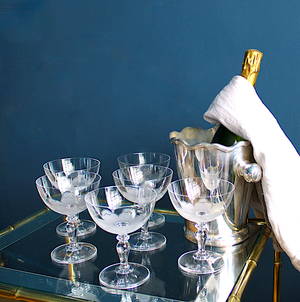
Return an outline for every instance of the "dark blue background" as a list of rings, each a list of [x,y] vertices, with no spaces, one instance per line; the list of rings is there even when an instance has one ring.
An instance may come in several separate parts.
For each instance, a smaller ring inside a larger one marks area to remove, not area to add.
[[[298,117],[300,110],[299,98],[300,42],[300,1],[249,1],[149,0],[145,1],[49,0],[0,0],[0,186],[0,230],[44,206],[33,183],[43,173],[42,164],[51,159],[74,156],[91,156],[101,160],[102,185],[112,184],[111,172],[117,167],[116,157],[122,154],[139,151],[157,151],[167,153],[174,157],[173,147],[169,141],[169,132],[189,126],[210,127],[202,116],[215,96],[230,80],[234,75],[240,73],[244,52],[250,48],[256,48],[265,53],[256,87],[259,95],[278,120],[283,129],[298,150],[300,146]],[[166,200],[161,203],[161,207],[172,207]],[[174,158],[170,166],[175,169]]]

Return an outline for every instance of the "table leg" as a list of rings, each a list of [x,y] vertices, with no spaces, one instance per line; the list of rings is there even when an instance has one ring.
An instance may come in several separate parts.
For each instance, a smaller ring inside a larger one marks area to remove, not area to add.
[[[282,259],[282,252],[278,251],[275,251],[274,254],[274,264],[273,283],[273,302],[279,302],[280,300],[280,293],[281,277]]]

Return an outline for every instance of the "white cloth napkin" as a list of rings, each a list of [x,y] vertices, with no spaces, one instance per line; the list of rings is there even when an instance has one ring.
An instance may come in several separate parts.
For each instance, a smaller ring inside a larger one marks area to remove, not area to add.
[[[300,191],[300,159],[299,155],[292,144],[286,136],[272,114],[261,101],[252,85],[244,78],[240,76],[235,76],[228,85],[224,87],[214,100],[204,115],[204,119],[213,124],[222,124],[230,130],[240,136],[250,141],[253,147],[253,154],[256,161],[261,167],[263,171],[263,176],[261,181],[267,212],[267,217],[271,225],[274,234],[281,247],[290,258],[295,268],[300,271]]]

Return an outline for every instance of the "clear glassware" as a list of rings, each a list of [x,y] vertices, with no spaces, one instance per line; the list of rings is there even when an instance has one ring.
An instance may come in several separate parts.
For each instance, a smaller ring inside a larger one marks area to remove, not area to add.
[[[94,173],[82,170],[80,171],[76,171],[66,176],[63,172],[57,173],[56,177],[57,181],[57,186],[54,186],[46,175],[39,177],[36,181],[36,186],[39,194],[44,203],[53,211],[66,216],[67,226],[66,228],[69,236],[69,243],[58,246],[51,253],[51,257],[53,261],[62,264],[71,264],[80,263],[91,259],[96,256],[97,251],[96,247],[91,244],[77,241],[77,231],[78,221],[77,214],[85,210],[86,206],[84,199],[84,195],[89,191],[98,188],[100,184],[101,176]]]
[[[98,174],[100,169],[100,161],[97,159],[86,157],[72,157],[70,158],[65,158],[53,160],[45,163],[43,167],[45,173],[53,185],[57,187],[57,181],[56,179],[57,173],[62,172],[67,176],[72,172],[80,170],[84,170]],[[96,225],[93,221],[89,220],[80,220],[78,215],[78,237],[85,236],[91,234],[96,231]],[[63,222],[57,226],[56,230],[59,235],[64,236],[68,236],[68,231],[67,233],[66,227],[67,223]]]
[[[172,179],[173,171],[168,167],[162,166],[158,166],[151,164],[131,166],[126,168],[115,170],[112,175],[113,175],[114,183],[119,187],[122,193],[122,187],[130,185],[139,186],[146,188],[151,188],[155,190],[158,195],[154,201],[155,203],[163,197],[167,191],[167,188]],[[166,243],[166,237],[160,233],[154,232],[149,232],[149,219],[142,227],[140,232],[135,233],[131,235],[130,240],[131,249],[135,251],[153,251],[162,248]]]
[[[203,148],[204,149],[198,150],[195,153],[197,157],[201,178],[205,184],[207,188],[211,191],[211,195],[218,186],[219,182],[220,179],[224,179],[223,174],[226,171],[223,171],[224,166],[224,162],[223,158],[221,158],[219,153],[218,150],[213,149],[211,150],[207,150]]]
[[[209,250],[205,250],[205,244],[207,236],[207,231],[206,223],[211,221],[223,214],[232,200],[235,187],[232,183],[224,180],[218,180],[218,186],[212,194],[203,181],[199,178],[189,178],[177,180],[169,184],[168,188],[168,192],[172,203],[177,212],[184,218],[195,223],[196,231],[195,235],[198,245],[198,251],[189,251],[180,256],[178,260],[178,265],[181,270],[190,274],[209,274],[217,272],[221,270],[224,264],[224,260],[220,254]]]
[[[89,212],[92,218],[98,226],[109,233],[116,234],[118,242],[116,247],[120,262],[109,266],[103,269],[99,275],[99,280],[101,284],[107,287],[117,289],[129,289],[134,288],[143,284],[150,278],[150,271],[143,265],[136,263],[128,262],[128,258],[130,249],[130,245],[128,241],[130,237],[129,234],[140,228],[149,218],[153,210],[154,204],[153,200],[157,197],[154,189],[130,186],[123,187],[123,193],[121,194],[117,186],[103,187],[90,192],[85,197],[85,201]],[[136,200],[135,204],[129,200]]]
[[[169,167],[171,157],[167,154],[156,152],[137,152],[135,153],[131,153],[119,156],[117,159],[118,164],[120,169],[126,168],[126,167],[144,164],[152,164],[156,165]],[[164,215],[159,213],[153,212],[149,220],[148,225],[150,228],[155,227],[161,225],[165,222],[165,218]]]

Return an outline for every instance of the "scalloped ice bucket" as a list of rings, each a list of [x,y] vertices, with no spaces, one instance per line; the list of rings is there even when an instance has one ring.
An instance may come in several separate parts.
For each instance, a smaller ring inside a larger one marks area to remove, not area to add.
[[[256,164],[253,158],[253,152],[251,143],[247,141],[241,141],[230,147],[226,147],[221,144],[210,144],[218,126],[206,130],[196,127],[186,127],[180,132],[172,131],[169,136],[171,143],[174,144],[174,148],[178,178],[201,177],[200,165],[204,158],[217,158],[222,164],[222,178],[232,182],[235,186],[234,196],[232,201],[224,214],[216,219],[208,223],[208,234],[206,244],[211,246],[224,247],[235,245],[245,241],[249,236],[249,231],[247,221],[249,213],[251,196],[254,183],[260,181],[262,173],[260,166]],[[196,242],[194,235],[196,228],[193,222],[186,220],[184,228],[185,237],[192,242]]]

